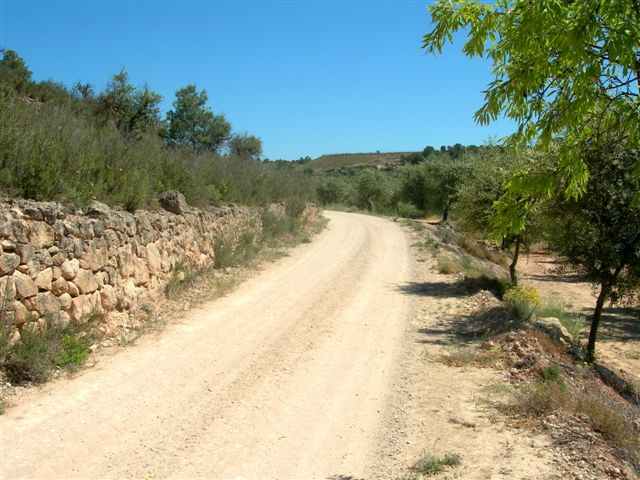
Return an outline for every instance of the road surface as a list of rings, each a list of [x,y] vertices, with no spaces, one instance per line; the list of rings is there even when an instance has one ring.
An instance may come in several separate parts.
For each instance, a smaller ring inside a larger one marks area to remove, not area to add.
[[[0,417],[0,478],[94,478],[325,479],[342,475],[359,478],[368,476],[381,442],[381,426],[409,312],[410,299],[396,287],[410,280],[410,253],[403,230],[393,221],[363,215],[329,212],[330,226],[311,243],[295,248],[291,255],[270,265],[227,296],[208,303],[172,323],[158,338],[144,338],[139,344],[100,361],[98,365],[73,378],[57,381]]]

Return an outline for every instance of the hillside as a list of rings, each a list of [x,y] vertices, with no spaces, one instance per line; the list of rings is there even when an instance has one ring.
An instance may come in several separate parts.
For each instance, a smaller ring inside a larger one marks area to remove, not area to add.
[[[416,152],[376,152],[372,153],[343,153],[323,155],[313,160],[310,164],[312,167],[326,170],[344,167],[365,166],[392,165],[399,165],[403,156],[411,154]]]

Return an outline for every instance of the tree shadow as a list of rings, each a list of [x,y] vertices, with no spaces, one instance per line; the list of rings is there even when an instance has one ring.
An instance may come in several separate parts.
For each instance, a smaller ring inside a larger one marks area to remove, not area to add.
[[[350,475],[346,475],[341,474],[337,475],[332,475],[328,477],[327,476],[327,480],[365,480],[362,478],[357,477]]]
[[[636,308],[614,307],[605,309],[601,318],[601,332],[603,340],[632,341],[640,341],[640,309]]]
[[[466,278],[452,283],[446,282],[408,282],[397,287],[400,292],[409,295],[424,296],[436,298],[457,298],[474,295],[482,291],[489,291],[500,298],[503,292],[504,285],[500,280],[485,276],[471,278]]]
[[[572,283],[586,283],[587,281],[583,275],[575,274],[551,275],[553,274],[525,274],[524,278],[535,281],[542,282]]]
[[[417,342],[424,344],[447,345],[470,345],[483,342],[498,335],[519,329],[523,325],[522,321],[516,319],[510,311],[503,306],[497,306],[481,311],[472,313],[468,315],[457,316],[439,321],[435,326],[417,330],[423,337],[418,338]]]

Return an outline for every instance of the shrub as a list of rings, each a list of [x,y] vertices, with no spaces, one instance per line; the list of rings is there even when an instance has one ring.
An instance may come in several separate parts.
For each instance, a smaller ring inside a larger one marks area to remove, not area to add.
[[[518,320],[525,321],[529,319],[540,305],[541,303],[539,294],[535,288],[530,286],[514,286],[507,290],[504,296],[504,301]]]
[[[400,217],[415,219],[423,217],[424,213],[419,209],[410,203],[403,202],[399,202],[396,207],[397,213]]]
[[[17,384],[26,382],[43,383],[49,378],[54,367],[76,369],[85,362],[89,355],[90,337],[76,327],[71,326],[64,328],[51,326],[41,331],[30,328],[24,328],[21,333],[21,340],[11,347],[4,364],[4,368],[10,381]]]
[[[563,305],[557,300],[543,301],[541,305],[537,310],[537,315],[541,317],[552,317],[557,318],[560,322],[567,330],[574,340],[574,341],[578,341],[585,327],[585,321],[584,317],[567,311]]]
[[[463,267],[460,262],[449,255],[445,254],[440,254],[437,258],[437,268],[439,273],[444,274],[452,274],[459,273],[463,271]]]
[[[538,417],[552,412],[560,408],[566,408],[570,405],[571,397],[565,385],[558,382],[539,382],[526,385],[515,391],[514,396],[514,403],[510,406],[516,414],[528,417]]]
[[[412,470],[422,475],[429,476],[435,475],[443,472],[448,467],[455,467],[461,465],[461,456],[455,453],[448,453],[443,456],[438,456],[431,454],[427,454],[412,466]]]

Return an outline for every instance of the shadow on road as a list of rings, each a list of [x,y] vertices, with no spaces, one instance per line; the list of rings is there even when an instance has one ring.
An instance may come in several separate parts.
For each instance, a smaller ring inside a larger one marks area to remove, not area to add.
[[[397,286],[398,290],[407,295],[425,296],[437,298],[457,298],[474,295],[481,291],[489,291],[497,295],[501,293],[501,284],[499,280],[483,276],[475,278],[466,278],[452,283],[444,282],[410,282]]]

